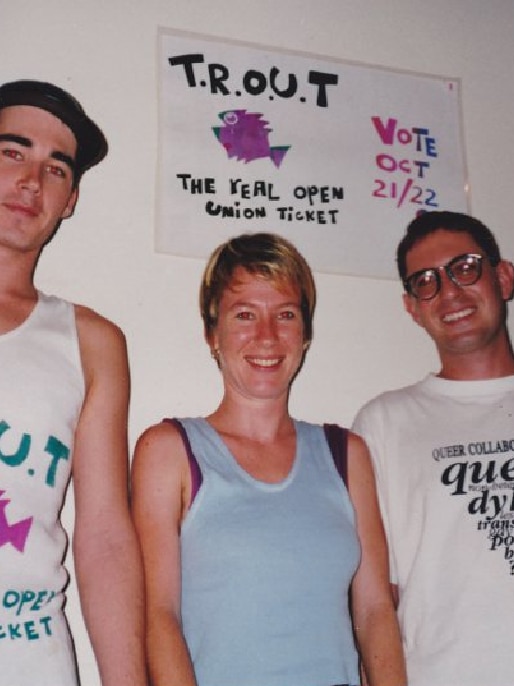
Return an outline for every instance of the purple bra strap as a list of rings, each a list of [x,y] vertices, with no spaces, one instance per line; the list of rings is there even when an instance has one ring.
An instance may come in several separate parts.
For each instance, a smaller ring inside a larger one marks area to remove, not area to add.
[[[330,448],[335,465],[346,487],[347,487],[347,456],[348,430],[336,424],[326,424],[323,425],[326,438]]]
[[[165,418],[163,421],[173,424],[178,430],[181,436],[187,455],[190,469],[191,479],[191,498],[189,508],[192,504],[203,481],[202,473],[197,460],[193,453],[187,433],[183,426],[177,418]]]

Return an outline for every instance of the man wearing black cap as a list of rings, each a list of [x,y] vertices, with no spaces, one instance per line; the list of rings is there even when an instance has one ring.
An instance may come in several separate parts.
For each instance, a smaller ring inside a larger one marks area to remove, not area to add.
[[[18,80],[0,86],[0,377],[0,686],[73,686],[77,683],[72,645],[62,610],[67,574],[62,564],[67,540],[58,518],[69,478],[73,476],[75,500],[74,557],[83,613],[96,656],[103,686],[143,686],[144,681],[141,565],[127,504],[127,458],[126,431],[129,381],[125,337],[115,325],[88,309],[42,293],[36,289],[32,278],[40,253],[59,225],[74,212],[81,175],[104,158],[108,150],[104,135],[71,95],[50,83]]]

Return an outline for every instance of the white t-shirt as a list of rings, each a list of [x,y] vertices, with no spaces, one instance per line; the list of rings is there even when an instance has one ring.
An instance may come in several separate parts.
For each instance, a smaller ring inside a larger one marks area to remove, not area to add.
[[[371,401],[357,414],[353,429],[364,437],[370,449],[375,468],[380,501],[390,550],[391,580],[399,586],[400,601],[398,612],[404,642],[410,686],[510,686],[514,683],[513,652],[514,608],[514,376],[491,380],[454,382],[430,376],[413,386],[385,393]]]

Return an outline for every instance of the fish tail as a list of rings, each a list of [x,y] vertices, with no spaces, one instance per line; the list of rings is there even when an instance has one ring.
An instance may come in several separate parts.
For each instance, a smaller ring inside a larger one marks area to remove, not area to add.
[[[290,146],[275,146],[270,148],[270,157],[275,166],[279,168],[285,156],[290,148]]]

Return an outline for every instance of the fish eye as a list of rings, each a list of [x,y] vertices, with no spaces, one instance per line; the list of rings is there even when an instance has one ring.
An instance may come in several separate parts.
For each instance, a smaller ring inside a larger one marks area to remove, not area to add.
[[[229,125],[233,125],[237,123],[238,119],[238,118],[237,114],[233,111],[229,111],[231,112],[227,112],[224,116],[224,122]]]

